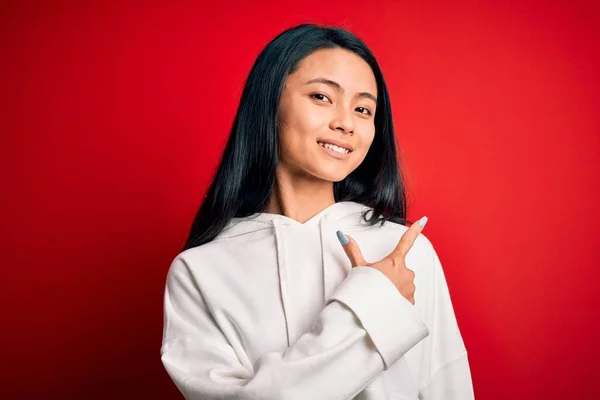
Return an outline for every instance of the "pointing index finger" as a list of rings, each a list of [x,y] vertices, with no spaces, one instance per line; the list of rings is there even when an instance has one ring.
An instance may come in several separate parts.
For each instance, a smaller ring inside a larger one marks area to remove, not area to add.
[[[423,229],[428,219],[426,215],[419,220],[415,223],[410,226],[408,230],[404,233],[398,243],[393,253],[399,256],[405,257],[408,252],[414,243],[416,239],[419,234]]]

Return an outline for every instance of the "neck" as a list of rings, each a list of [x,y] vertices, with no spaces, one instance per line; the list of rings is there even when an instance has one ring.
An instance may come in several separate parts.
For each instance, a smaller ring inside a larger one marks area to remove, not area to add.
[[[301,223],[305,222],[318,213],[329,206],[335,203],[333,188],[333,182],[321,179],[311,175],[295,175],[278,166],[276,183],[268,204],[264,211],[268,213],[284,215]]]

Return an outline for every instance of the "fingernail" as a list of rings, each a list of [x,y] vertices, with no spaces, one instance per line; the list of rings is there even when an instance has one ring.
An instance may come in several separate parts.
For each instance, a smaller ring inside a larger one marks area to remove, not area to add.
[[[416,222],[422,227],[424,227],[428,220],[428,217],[427,216],[423,216],[419,221]]]
[[[340,242],[343,246],[349,243],[349,240],[344,234],[341,230],[336,231],[339,242]]]

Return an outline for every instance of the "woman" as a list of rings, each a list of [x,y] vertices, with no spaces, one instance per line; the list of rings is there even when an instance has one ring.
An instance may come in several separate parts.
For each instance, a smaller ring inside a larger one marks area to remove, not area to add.
[[[164,331],[160,357],[167,372],[186,399],[407,399],[472,399],[473,393],[467,353],[457,324],[441,263],[430,241],[421,233],[426,217],[406,228],[406,192],[398,166],[390,103],[384,79],[373,54],[361,40],[343,29],[304,24],[289,29],[273,39],[259,55],[249,74],[220,166],[192,226],[186,245],[172,263],[167,276],[164,305]]]

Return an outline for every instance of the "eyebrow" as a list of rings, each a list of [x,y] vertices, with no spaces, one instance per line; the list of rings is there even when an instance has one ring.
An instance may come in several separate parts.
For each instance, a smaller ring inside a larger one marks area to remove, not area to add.
[[[305,84],[318,83],[322,83],[332,87],[343,94],[344,90],[340,84],[332,80],[325,78],[315,78],[305,82]],[[372,94],[368,92],[360,92],[355,95],[356,98],[367,98],[373,100],[377,104],[377,97]]]

